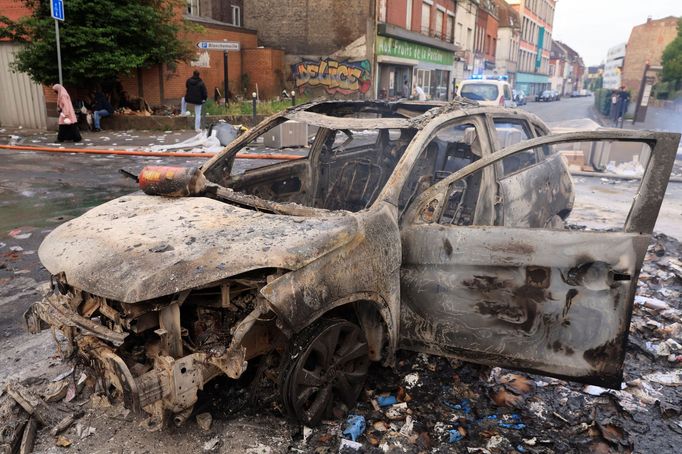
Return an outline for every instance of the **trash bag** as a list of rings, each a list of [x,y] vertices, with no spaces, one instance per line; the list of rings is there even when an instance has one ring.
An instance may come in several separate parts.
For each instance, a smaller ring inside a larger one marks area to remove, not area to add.
[[[209,129],[209,137],[215,131],[217,137],[220,143],[220,145],[225,146],[232,142],[239,134],[239,131],[232,125],[223,121],[216,123],[212,124]]]

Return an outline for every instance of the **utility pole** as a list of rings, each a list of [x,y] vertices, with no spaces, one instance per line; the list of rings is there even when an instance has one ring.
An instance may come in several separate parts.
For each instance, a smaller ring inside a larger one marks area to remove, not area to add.
[[[57,54],[59,84],[63,86],[62,68],[61,57],[60,40],[59,21],[64,21],[64,5],[63,0],[51,0],[51,15],[55,21],[55,30]]]

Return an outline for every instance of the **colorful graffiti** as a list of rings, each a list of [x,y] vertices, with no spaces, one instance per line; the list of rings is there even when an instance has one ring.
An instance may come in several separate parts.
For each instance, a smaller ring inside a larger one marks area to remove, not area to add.
[[[324,88],[329,94],[340,93],[346,95],[354,93],[366,93],[371,85],[371,66],[368,60],[354,61],[340,61],[330,58],[326,58],[319,61],[305,61],[292,65],[292,74],[296,87],[302,93],[308,88]]]

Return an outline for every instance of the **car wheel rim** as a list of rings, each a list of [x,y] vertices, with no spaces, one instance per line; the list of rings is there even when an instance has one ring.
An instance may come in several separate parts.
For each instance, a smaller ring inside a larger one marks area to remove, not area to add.
[[[346,321],[340,321],[325,327],[311,341],[294,364],[289,380],[289,401],[293,410],[299,421],[312,425],[316,424],[330,411],[335,400],[340,400],[349,408],[354,405],[364,384],[369,364],[367,343],[362,332],[358,326]]]

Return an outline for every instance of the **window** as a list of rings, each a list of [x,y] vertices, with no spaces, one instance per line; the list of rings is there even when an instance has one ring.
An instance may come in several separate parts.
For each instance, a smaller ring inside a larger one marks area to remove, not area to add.
[[[524,141],[531,139],[532,135],[528,126],[525,122],[502,119],[495,119],[494,122],[499,149],[500,150],[518,143]],[[507,176],[538,163],[536,149],[530,149],[521,153],[517,153],[502,160],[502,175]]]
[[[454,16],[450,15],[447,16],[446,35],[446,41],[451,42],[453,42],[454,28]]]
[[[407,0],[406,9],[406,29],[411,31],[412,27],[412,18],[413,0]]]
[[[232,9],[232,25],[239,27],[241,26],[241,10],[239,6],[234,6],[233,4]]]
[[[421,33],[428,35],[430,31],[431,10],[431,6],[427,3],[423,2],[422,5],[421,29]]]
[[[422,151],[414,165],[399,197],[399,209],[402,215],[413,201],[428,188],[480,158],[481,154],[481,149],[476,127],[471,123],[465,123],[445,126],[436,133],[434,137]],[[457,205],[447,213],[447,224],[471,225],[480,183],[480,173],[477,173],[478,184],[467,184],[467,194],[461,193],[461,201],[468,200],[467,206]],[[421,219],[426,222],[433,222],[433,219]],[[456,206],[460,206],[459,212]]]
[[[187,14],[195,16],[199,16],[200,15],[199,6],[199,0],[187,0],[186,4],[187,6]]]
[[[443,35],[443,33],[444,13],[442,11],[438,10],[437,12],[436,10],[436,20],[435,29],[433,35],[435,37],[442,39]]]

